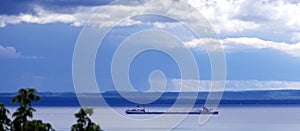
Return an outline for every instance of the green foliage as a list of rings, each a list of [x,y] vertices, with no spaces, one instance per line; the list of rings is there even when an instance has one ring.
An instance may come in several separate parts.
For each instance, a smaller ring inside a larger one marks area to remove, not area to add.
[[[13,120],[12,122],[6,115],[10,113],[8,109],[6,109],[5,105],[0,103],[0,131],[4,131],[8,130],[15,131],[55,131],[49,123],[45,123],[41,120],[31,120],[29,119],[33,117],[33,112],[37,111],[31,106],[32,101],[33,102],[40,101],[41,99],[42,98],[35,94],[38,92],[34,89],[23,89],[23,88],[18,91],[18,95],[16,96],[12,99],[12,103],[19,103],[19,108],[12,114]],[[79,112],[74,115],[77,119],[77,123],[73,125],[72,124],[71,131],[101,131],[101,130],[100,126],[94,123],[88,116],[92,116],[93,112],[93,108],[80,108]]]
[[[24,126],[24,129],[27,131],[50,131],[55,130],[51,128],[53,127],[48,123],[44,123],[40,120],[33,120],[31,121],[27,121]]]
[[[6,115],[10,113],[8,109],[7,110],[4,104],[0,103],[0,131],[8,130],[11,128],[9,128],[11,124],[11,120],[8,118],[9,117]]]
[[[100,126],[91,121],[91,119],[87,116],[91,116],[93,113],[93,109],[89,108],[81,108],[79,112],[75,114],[76,119],[77,117],[77,123],[73,125],[72,126],[71,131],[101,131],[101,130]]]
[[[31,103],[36,101],[40,101],[41,99],[42,98],[35,94],[38,92],[34,89],[23,89],[23,88],[18,91],[18,95],[16,96],[12,99],[12,103],[19,103],[19,108],[14,112],[12,116],[14,119],[12,122],[12,128],[11,126],[12,131],[36,131],[41,130],[46,131],[53,130],[50,124],[46,123],[44,123],[40,120],[36,120],[28,121],[28,118],[32,118],[33,116],[33,112],[36,111],[33,107],[32,109]]]

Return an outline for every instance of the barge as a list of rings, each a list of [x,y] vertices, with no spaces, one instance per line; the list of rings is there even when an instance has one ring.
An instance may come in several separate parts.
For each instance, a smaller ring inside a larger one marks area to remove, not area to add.
[[[218,115],[219,113],[218,111],[206,108],[204,105],[202,108],[203,109],[193,110],[188,110],[190,111],[182,110],[177,110],[161,111],[146,111],[144,105],[143,107],[137,106],[137,108],[133,109],[128,109],[124,112],[127,114],[207,114]]]

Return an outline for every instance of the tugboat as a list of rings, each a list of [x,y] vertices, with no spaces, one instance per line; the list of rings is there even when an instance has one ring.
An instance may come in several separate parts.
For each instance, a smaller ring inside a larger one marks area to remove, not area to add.
[[[165,112],[161,111],[157,111],[151,112],[153,111],[147,111],[145,110],[145,106],[138,106],[134,109],[128,109],[124,112],[127,114],[207,114],[218,115],[218,111],[210,109],[206,108],[208,107],[203,106],[202,109],[196,110],[187,111],[185,110],[170,110]]]

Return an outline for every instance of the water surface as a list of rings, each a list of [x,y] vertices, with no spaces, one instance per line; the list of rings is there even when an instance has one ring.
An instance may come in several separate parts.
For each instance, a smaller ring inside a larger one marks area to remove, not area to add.
[[[220,114],[211,118],[206,124],[201,126],[198,124],[199,116],[197,115],[189,115],[183,122],[173,129],[175,131],[192,131],[196,130],[213,131],[276,131],[293,131],[300,130],[300,106],[266,106],[254,107],[256,106],[246,107],[230,106],[228,107],[222,107],[218,108]],[[79,107],[37,107],[37,112],[34,113],[35,118],[51,123],[56,130],[61,131],[70,130],[71,125],[77,122],[73,114],[79,111]],[[134,130],[138,131],[143,130],[167,130],[167,129],[156,127],[144,129],[138,129],[131,125],[126,125],[126,126],[116,123],[112,119],[107,121],[114,123],[113,126],[100,125],[104,130],[109,131],[124,131],[128,130],[129,131]],[[124,110],[131,107],[114,107],[114,109],[122,115],[128,117],[138,119],[144,119],[156,116],[145,116],[141,115],[137,116],[130,116],[125,114]],[[147,110],[166,110],[169,108],[163,107],[148,107]],[[13,107],[10,107],[11,113],[17,108]]]

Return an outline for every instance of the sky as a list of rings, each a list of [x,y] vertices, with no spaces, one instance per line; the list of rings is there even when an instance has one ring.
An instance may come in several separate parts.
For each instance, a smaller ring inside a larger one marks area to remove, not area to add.
[[[118,20],[116,16],[124,14],[134,8],[141,12],[155,10],[169,12],[190,17],[201,15],[207,20],[218,37],[226,56],[226,85],[225,90],[231,91],[252,90],[263,90],[300,89],[300,2],[294,0],[182,0],[158,2],[154,0],[125,1],[114,5],[108,5],[112,0],[97,0],[85,2],[73,0],[45,1],[32,0],[26,1],[14,1],[2,0],[0,4],[0,92],[15,92],[20,88],[35,88],[41,91],[64,92],[74,92],[74,86],[72,76],[72,64],[74,49],[80,33],[94,13],[105,7],[121,10],[118,12],[110,11],[98,18],[103,28],[112,24]],[[129,19],[113,30],[106,38],[97,54],[95,69],[96,78],[101,92],[115,90],[111,74],[111,60],[115,51],[124,39],[137,31],[151,28],[169,30],[182,39],[183,45],[191,51],[194,56],[199,69],[200,79],[181,79],[178,66],[172,58],[164,53],[152,50],[144,52],[135,57],[130,66],[128,75],[135,90],[146,91],[151,87],[147,79],[153,70],[162,70],[167,78],[166,91],[180,91],[181,85],[189,91],[196,91],[196,85],[200,84],[201,88],[208,91],[211,80],[211,64],[207,53],[201,43],[202,39],[193,37],[176,21],[161,17],[145,16]],[[179,2],[184,2],[198,11],[195,15],[179,5],[175,6]],[[148,42],[156,42],[155,39],[148,38]]]

